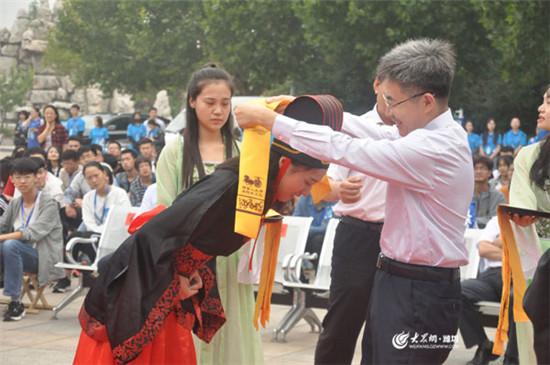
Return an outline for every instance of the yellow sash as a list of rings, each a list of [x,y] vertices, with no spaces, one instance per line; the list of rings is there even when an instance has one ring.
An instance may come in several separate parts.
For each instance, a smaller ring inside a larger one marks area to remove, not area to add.
[[[513,288],[514,300],[513,313],[515,322],[529,322],[528,318],[523,308],[523,299],[526,288],[526,281],[523,272],[513,230],[508,215],[504,211],[502,207],[498,207],[497,212],[501,238],[503,243],[502,248],[502,276],[503,286],[498,324],[494,342],[493,353],[499,355],[503,354],[504,344],[508,339],[509,321],[509,307],[511,280],[513,280]]]
[[[282,225],[282,216],[278,216],[275,221],[266,221],[266,226],[262,264],[260,276],[260,280],[253,319],[253,323],[256,329],[258,329],[258,318],[264,329],[270,317],[270,305],[274,280],[277,267],[277,263]]]
[[[261,224],[264,209],[267,186],[271,138],[271,132],[264,128],[258,126],[253,128],[248,128],[244,130],[240,156],[238,192],[236,205],[235,228],[235,232],[250,238],[257,238]],[[273,110],[275,110],[281,103],[289,101],[278,102],[267,104],[264,99],[253,101],[259,103]]]

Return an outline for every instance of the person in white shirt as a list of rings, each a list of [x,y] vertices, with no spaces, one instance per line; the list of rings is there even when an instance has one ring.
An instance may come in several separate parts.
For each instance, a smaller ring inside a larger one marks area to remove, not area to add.
[[[112,185],[112,173],[110,173],[108,165],[95,161],[90,161],[85,164],[82,170],[82,175],[90,189],[82,198],[82,224],[77,231],[69,235],[67,241],[75,237],[89,238],[93,235],[99,235],[103,232],[108,212],[114,206],[126,206],[130,207],[130,202],[127,193],[122,189],[116,186]],[[95,250],[88,244],[77,244],[74,249],[75,255],[74,259],[80,262],[92,263],[95,258]],[[64,293],[70,286],[70,276],[69,276],[58,281],[54,288],[54,293]]]
[[[138,212],[137,210],[136,216],[141,214],[154,208],[157,206],[157,184],[155,183],[149,186],[148,186],[145,192],[140,206]]]
[[[160,127],[163,132],[166,128],[166,124],[162,119],[158,118],[158,114],[157,116],[158,111],[156,107],[151,107],[148,113],[148,117],[143,123],[147,130],[148,133],[150,129],[148,122],[148,121],[152,119],[156,122],[156,124]]]
[[[462,281],[462,310],[459,324],[459,328],[466,347],[478,346],[474,357],[468,364],[473,365],[485,365],[500,356],[492,354],[493,343],[486,335],[483,326],[482,316],[477,305],[480,301],[500,302],[502,290],[502,244],[498,222],[498,217],[495,216],[489,220],[480,235],[477,248],[480,256],[479,273],[478,278]],[[509,339],[505,356],[504,365],[519,364],[515,327],[512,317],[510,323]]]
[[[127,193],[121,188],[112,185],[112,181],[109,180],[109,176],[104,165],[94,161],[85,165],[83,169],[83,173],[88,184],[93,189],[86,193],[83,198],[82,209],[83,222],[87,231],[101,234],[105,226],[106,218],[109,211],[113,206],[130,206],[130,202]]]
[[[467,263],[467,252],[464,241],[465,222],[470,199],[473,193],[473,167],[466,132],[454,120],[448,106],[448,102],[455,66],[455,54],[451,44],[440,40],[421,39],[406,42],[395,47],[382,57],[377,68],[377,74],[381,82],[380,91],[389,114],[397,127],[398,133],[365,124],[366,138],[352,138],[344,125],[343,134],[326,127],[310,125],[278,114],[260,105],[243,104],[236,108],[236,118],[244,129],[260,125],[272,131],[275,137],[297,149],[316,158],[345,166],[388,182],[384,225],[381,235],[381,254],[379,258],[368,310],[365,363],[389,364],[394,363],[443,364],[453,346],[460,312],[460,266]]]
[[[323,328],[318,340],[315,352],[315,364],[351,364],[358,336],[366,319],[369,300],[376,268],[376,264],[380,250],[380,234],[383,226],[387,183],[343,166],[331,164],[327,172],[333,193],[328,198],[339,202],[333,207],[334,215],[341,217],[335,236],[331,267],[331,278],[328,311],[323,321]],[[355,131],[357,136],[361,136],[362,124],[378,125],[381,129],[386,124],[391,124],[391,120],[386,113],[384,102],[378,90],[380,82],[377,78],[374,83],[374,89],[377,96],[377,103],[373,109],[357,118],[345,112],[343,121],[346,129]],[[396,128],[387,126],[383,128]]]

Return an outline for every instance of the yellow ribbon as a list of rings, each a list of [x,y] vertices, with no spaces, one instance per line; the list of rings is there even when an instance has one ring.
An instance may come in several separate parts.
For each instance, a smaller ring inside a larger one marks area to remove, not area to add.
[[[504,349],[504,343],[508,341],[509,319],[509,305],[511,281],[513,281],[513,290],[514,298],[513,313],[515,322],[528,322],[529,320],[523,308],[523,299],[526,288],[526,281],[523,272],[513,230],[507,214],[500,205],[497,210],[500,233],[502,241],[502,276],[503,286],[498,324],[494,342],[493,353],[501,355]]]
[[[243,142],[241,146],[238,191],[236,205],[235,228],[235,232],[250,238],[257,238],[262,220],[265,203],[265,199],[267,188],[267,180],[269,164],[271,134],[267,129],[257,126],[257,127],[245,129],[243,135]],[[252,101],[263,105],[273,110],[277,109],[284,101],[267,104],[264,99]]]
[[[282,216],[278,215],[265,222],[266,228],[264,242],[264,249],[260,279],[253,320],[254,327],[258,330],[258,319],[264,329],[270,317],[270,307],[273,285],[276,271],[282,225]]]
[[[318,182],[313,185],[311,189],[311,193],[313,204],[318,204],[322,201],[325,200],[326,196],[332,191],[329,180],[327,175],[324,175],[322,179]]]

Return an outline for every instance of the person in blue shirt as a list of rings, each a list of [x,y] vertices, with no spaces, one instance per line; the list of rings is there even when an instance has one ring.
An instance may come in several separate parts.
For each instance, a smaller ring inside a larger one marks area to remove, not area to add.
[[[528,144],[538,143],[539,142],[546,138],[550,132],[550,131],[542,129],[537,127],[536,132],[537,130],[537,134],[533,137],[529,139]]]
[[[498,154],[500,150],[502,142],[502,135],[495,131],[496,127],[495,119],[491,118],[487,120],[486,131],[482,134],[481,141],[481,145],[479,149],[479,154],[482,156],[488,157],[493,160]]]
[[[78,104],[73,104],[70,109],[71,118],[67,120],[66,124],[66,128],[69,134],[69,137],[78,136],[83,136],[85,129],[85,122],[80,116],[80,108]]]
[[[91,130],[89,136],[91,140],[91,144],[95,144],[100,145],[104,150],[107,141],[109,138],[109,133],[106,127],[103,126],[103,120],[99,115],[94,118],[95,123],[95,127]]]
[[[39,144],[37,137],[39,128],[45,123],[41,117],[40,109],[37,107],[33,107],[30,113],[30,117],[31,121],[29,123],[27,129],[27,149],[38,147],[40,147],[40,142]]]
[[[481,138],[478,134],[474,133],[474,125],[472,121],[468,119],[464,125],[464,127],[467,132],[468,137],[468,141],[472,154],[472,155],[476,155],[479,151],[479,147],[481,146]]]
[[[520,120],[517,116],[511,119],[510,125],[511,129],[505,133],[502,142],[503,146],[509,146],[513,148],[516,152],[523,146],[527,145],[527,136],[520,128]]]
[[[127,135],[130,141],[132,148],[136,151],[138,150],[137,147],[138,142],[143,138],[147,136],[147,131],[146,127],[142,123],[141,115],[139,112],[135,112],[133,116],[133,122],[128,125],[127,131]]]

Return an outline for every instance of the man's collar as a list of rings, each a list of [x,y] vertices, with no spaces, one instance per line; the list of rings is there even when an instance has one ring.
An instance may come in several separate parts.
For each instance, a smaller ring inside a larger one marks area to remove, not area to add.
[[[438,129],[444,126],[450,122],[448,121],[454,121],[452,117],[452,115],[450,109],[447,109],[446,111],[440,114],[430,121],[424,128],[429,130],[433,130]]]

